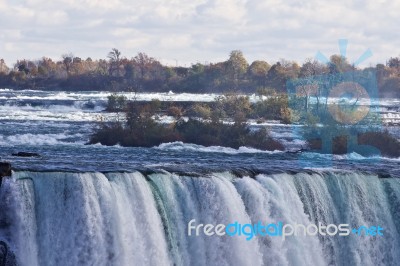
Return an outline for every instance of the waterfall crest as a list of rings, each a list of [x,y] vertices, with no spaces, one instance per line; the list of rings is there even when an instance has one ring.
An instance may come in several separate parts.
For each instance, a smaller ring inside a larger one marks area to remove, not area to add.
[[[32,266],[41,265],[312,265],[395,265],[400,259],[400,179],[393,178],[381,179],[373,175],[335,171],[291,174],[258,175],[253,178],[247,177],[238,178],[227,172],[210,174],[194,177],[165,172],[145,175],[139,172],[129,173],[73,173],[51,172],[15,172],[11,178],[4,181],[0,191],[0,240],[5,241],[15,254],[19,264]],[[243,236],[208,236],[204,234],[188,236],[188,222],[194,219],[199,224],[226,224],[237,222],[241,224],[272,223],[305,224],[340,224],[347,223],[353,226],[383,226],[384,236],[362,236],[351,234],[347,236],[290,236],[286,238],[265,236],[257,236],[250,240]]]

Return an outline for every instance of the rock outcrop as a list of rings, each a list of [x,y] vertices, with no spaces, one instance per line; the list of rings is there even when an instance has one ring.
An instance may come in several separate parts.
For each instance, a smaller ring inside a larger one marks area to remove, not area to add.
[[[0,162],[0,177],[11,176],[11,164],[7,162]]]
[[[7,162],[0,162],[0,188],[1,186],[3,177],[10,176],[11,176],[11,164]]]
[[[0,241],[0,266],[15,266],[17,265],[15,255],[10,249],[8,245],[3,241]]]
[[[13,153],[12,156],[23,157],[40,157],[40,154],[36,153],[28,152],[16,152],[18,153]]]

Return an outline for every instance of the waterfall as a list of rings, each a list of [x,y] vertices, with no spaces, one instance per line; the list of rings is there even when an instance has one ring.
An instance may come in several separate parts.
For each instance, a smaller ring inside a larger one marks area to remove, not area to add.
[[[51,172],[21,172],[13,172],[13,177],[4,180],[0,190],[0,241],[4,241],[14,253],[20,265],[257,265],[395,265],[400,259],[400,179],[392,178],[380,179],[375,175],[341,171],[312,172],[292,174],[257,175],[253,178],[245,176],[239,178],[228,172],[188,175],[163,172],[149,174],[135,173],[73,173]],[[246,236],[188,235],[188,224],[192,219],[197,224],[229,224],[235,222],[242,224],[270,223],[299,224],[349,224],[353,226],[380,226],[384,228],[384,236],[370,236],[351,234],[347,236],[289,236],[283,239],[278,236],[258,236],[246,241]]]

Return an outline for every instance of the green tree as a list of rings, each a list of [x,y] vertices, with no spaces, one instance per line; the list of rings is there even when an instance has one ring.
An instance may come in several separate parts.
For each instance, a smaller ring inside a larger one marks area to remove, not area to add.
[[[127,104],[127,100],[126,96],[113,93],[107,97],[108,99],[106,110],[108,111],[115,112],[115,111],[119,112],[120,111],[125,110]]]
[[[286,81],[285,72],[280,62],[275,63],[277,64],[272,65],[267,75],[267,86],[270,87],[275,88],[279,91],[283,91],[286,86],[285,85]]]

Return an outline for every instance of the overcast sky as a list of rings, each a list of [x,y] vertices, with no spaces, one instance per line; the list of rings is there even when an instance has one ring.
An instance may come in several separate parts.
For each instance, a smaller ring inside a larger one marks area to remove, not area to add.
[[[52,0],[0,0],[0,58],[4,58],[9,66],[21,58],[38,59],[45,55],[55,59],[60,59],[62,54],[70,52],[79,57],[105,58],[112,47],[118,48],[124,56],[131,58],[139,52],[144,52],[166,64],[173,65],[188,65],[198,62],[214,62],[227,60],[230,50],[241,49],[249,62],[260,59],[273,63],[281,58],[295,60],[301,63],[307,58],[313,58],[318,50],[328,56],[339,52],[337,42],[341,38],[347,38],[349,42],[348,57],[352,63],[369,47],[374,54],[363,66],[386,61],[390,56],[400,56],[400,0],[337,0],[333,1],[309,0],[300,1],[290,0]]]

